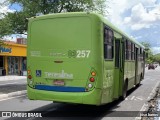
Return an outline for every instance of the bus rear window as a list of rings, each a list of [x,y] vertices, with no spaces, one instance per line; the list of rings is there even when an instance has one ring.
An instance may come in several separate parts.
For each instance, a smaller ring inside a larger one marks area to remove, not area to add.
[[[45,19],[39,20],[32,22],[30,33],[33,36],[30,36],[31,40],[31,46],[34,46],[39,49],[47,49],[68,49],[70,48],[71,50],[76,48],[87,49],[88,50],[91,46],[91,22],[89,18],[87,17],[67,17],[65,18],[59,18]]]

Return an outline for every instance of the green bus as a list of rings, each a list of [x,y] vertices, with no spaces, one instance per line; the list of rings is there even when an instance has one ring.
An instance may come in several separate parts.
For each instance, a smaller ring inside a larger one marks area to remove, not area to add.
[[[67,103],[74,103],[83,104],[98,105],[105,104],[111,102],[120,97],[125,98],[127,94],[127,91],[134,87],[139,85],[141,81],[144,77],[145,59],[145,55],[144,46],[143,46],[132,38],[131,38],[121,31],[115,27],[109,22],[99,15],[94,13],[82,12],[77,12],[73,13],[66,13],[52,14],[30,18],[28,26],[27,61],[27,90],[28,98],[32,100],[44,100]]]

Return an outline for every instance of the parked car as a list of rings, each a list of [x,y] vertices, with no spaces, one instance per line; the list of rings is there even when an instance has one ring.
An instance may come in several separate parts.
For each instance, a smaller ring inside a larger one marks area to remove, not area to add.
[[[148,70],[151,69],[155,69],[154,63],[153,65],[152,63],[148,65]]]

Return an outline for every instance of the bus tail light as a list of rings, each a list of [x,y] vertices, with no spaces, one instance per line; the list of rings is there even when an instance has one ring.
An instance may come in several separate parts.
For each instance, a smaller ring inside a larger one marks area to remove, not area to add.
[[[91,72],[92,77],[93,76],[96,76],[96,73],[95,72]]]
[[[31,70],[27,70],[28,75],[28,79],[32,79],[31,72]]]
[[[28,70],[27,73],[30,74],[31,74],[31,70]]]
[[[28,79],[32,79],[32,76],[30,75],[28,75]]]
[[[94,68],[90,68],[92,69],[90,70],[87,82],[86,87],[86,92],[92,91],[95,87],[97,79],[97,77],[98,77],[95,69]]]
[[[90,82],[94,82],[95,80],[92,76],[90,79]]]
[[[30,69],[28,69],[27,72],[27,78],[28,80],[27,81],[29,86],[33,88],[34,87],[33,84],[33,76],[30,74],[32,74]]]
[[[91,88],[92,88],[93,85],[92,84],[88,84],[88,87]]]

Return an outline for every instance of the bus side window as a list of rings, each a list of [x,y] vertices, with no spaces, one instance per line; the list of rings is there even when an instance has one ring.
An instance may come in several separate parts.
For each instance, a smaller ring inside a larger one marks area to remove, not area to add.
[[[144,50],[143,51],[143,61],[145,61],[145,56],[146,54]]]
[[[131,60],[131,55],[132,51],[130,50],[132,49],[131,46],[132,48],[131,43],[132,42],[128,41],[128,58],[129,56],[128,60]]]
[[[114,38],[113,31],[107,28],[104,28],[104,59],[113,59],[113,55],[114,57],[113,52],[114,54],[113,49],[113,42]]]
[[[143,48],[141,48],[141,61],[143,61],[143,56],[144,52]]]
[[[140,60],[141,48],[139,48],[138,59],[139,62]]]
[[[125,60],[128,60],[129,59],[128,48],[128,40],[126,40],[125,43]]]
[[[127,60],[131,60],[132,58],[132,43],[130,41],[126,40],[125,45],[125,57],[126,55],[125,59]]]
[[[131,49],[132,53],[132,60],[135,60],[135,45],[136,44],[132,43],[132,51]]]

